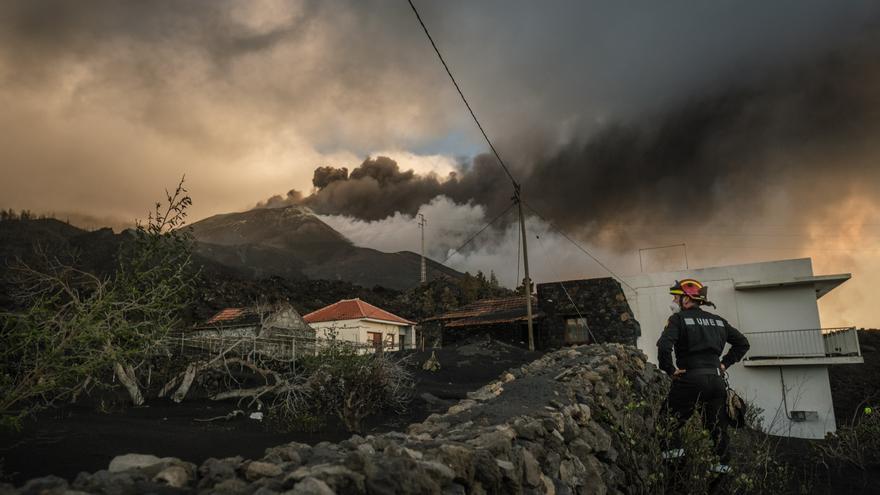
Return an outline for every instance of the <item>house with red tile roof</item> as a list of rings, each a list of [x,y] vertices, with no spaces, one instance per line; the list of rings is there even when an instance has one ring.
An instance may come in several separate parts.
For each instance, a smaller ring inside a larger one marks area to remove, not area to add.
[[[416,323],[389,312],[360,299],[356,298],[342,300],[305,315],[303,319],[315,330],[318,338],[334,336],[339,339],[374,349],[380,348],[386,351],[395,351],[414,347],[414,327]]]
[[[224,308],[205,321],[193,327],[190,336],[214,337],[272,337],[278,335],[305,337],[314,338],[314,331],[288,302],[274,306],[264,306],[236,307]]]

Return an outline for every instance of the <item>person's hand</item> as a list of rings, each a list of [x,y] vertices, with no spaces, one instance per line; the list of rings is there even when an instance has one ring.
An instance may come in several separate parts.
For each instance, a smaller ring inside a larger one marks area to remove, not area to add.
[[[684,369],[676,369],[672,376],[673,379],[677,379],[679,378],[686,373],[686,370]]]

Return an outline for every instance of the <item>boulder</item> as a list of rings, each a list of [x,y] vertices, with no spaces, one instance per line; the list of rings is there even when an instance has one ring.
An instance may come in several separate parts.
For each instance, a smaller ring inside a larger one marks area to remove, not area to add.
[[[199,489],[207,489],[226,480],[235,479],[237,475],[237,472],[243,461],[242,457],[235,457],[231,458],[221,459],[209,458],[198,468],[199,477],[199,481],[198,485]]]
[[[62,478],[50,475],[50,476],[43,477],[30,480],[22,487],[19,493],[25,494],[44,495],[60,495],[69,493],[68,486],[68,482]]]
[[[285,494],[292,495],[336,495],[336,492],[333,490],[323,481],[313,477],[306,477],[299,482],[290,490]]]
[[[109,464],[108,471],[112,473],[126,471],[130,469],[141,468],[146,468],[157,465],[163,461],[156,456],[147,454],[130,453],[114,457]]]
[[[284,473],[281,467],[273,463],[257,461],[254,461],[249,463],[245,469],[245,478],[252,481],[262,478],[279,476]]]
[[[184,467],[177,465],[173,465],[165,468],[153,477],[153,481],[176,488],[182,488],[188,486],[192,479],[190,474]]]

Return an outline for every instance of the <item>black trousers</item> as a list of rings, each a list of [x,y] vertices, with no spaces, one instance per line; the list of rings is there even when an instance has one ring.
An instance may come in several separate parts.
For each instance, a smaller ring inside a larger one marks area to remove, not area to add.
[[[715,447],[715,452],[724,464],[729,461],[727,428],[728,424],[727,414],[725,409],[726,395],[726,387],[721,377],[714,374],[702,374],[694,375],[687,373],[674,380],[665,405],[668,413],[673,415],[677,421],[676,433],[688,420],[697,408],[701,409],[703,427],[709,431]]]

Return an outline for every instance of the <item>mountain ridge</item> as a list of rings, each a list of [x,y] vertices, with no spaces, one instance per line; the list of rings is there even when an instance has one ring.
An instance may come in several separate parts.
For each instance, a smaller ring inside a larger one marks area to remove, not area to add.
[[[197,242],[196,251],[199,255],[229,267],[243,275],[253,277],[280,276],[292,279],[312,279],[341,280],[366,287],[379,286],[400,290],[412,288],[420,283],[420,255],[407,251],[388,253],[369,248],[357,246],[343,235],[319,219],[309,208],[298,206],[288,206],[280,208],[253,209],[248,211],[218,214],[193,223],[189,227]],[[443,277],[460,278],[463,274],[427,258],[428,280]]]

